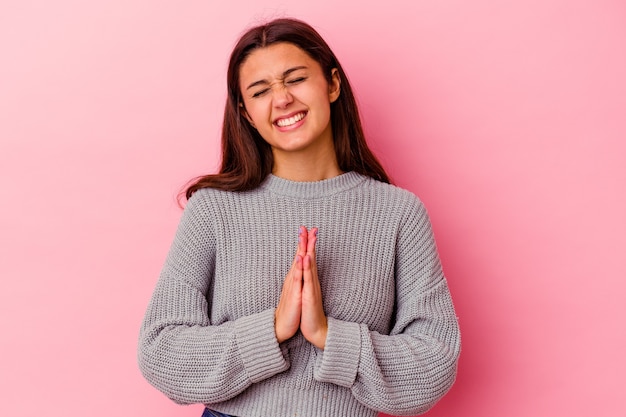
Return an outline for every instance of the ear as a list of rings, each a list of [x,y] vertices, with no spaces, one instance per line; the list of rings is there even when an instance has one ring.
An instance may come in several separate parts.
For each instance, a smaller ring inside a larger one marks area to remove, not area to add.
[[[241,112],[251,125],[252,127],[256,129],[256,127],[250,116],[245,108],[243,103],[239,103],[240,110]]]
[[[331,79],[329,85],[329,97],[330,103],[335,102],[339,98],[340,94],[340,87],[341,81],[339,75],[338,69],[334,67],[331,71]]]

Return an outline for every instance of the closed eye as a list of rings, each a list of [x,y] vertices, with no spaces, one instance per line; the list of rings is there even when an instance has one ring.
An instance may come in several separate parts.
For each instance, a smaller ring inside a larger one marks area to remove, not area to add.
[[[296,77],[298,78],[291,79],[286,81],[286,83],[291,85],[296,84],[297,84],[306,80],[306,77]]]
[[[298,77],[283,81],[285,86],[286,85],[295,85],[305,81],[308,78],[304,76],[300,77]],[[257,98],[262,96],[266,94],[270,91],[272,87],[270,86],[271,87],[264,88],[261,90],[257,91],[253,93],[252,98]]]
[[[262,96],[267,93],[270,89],[268,88],[264,88],[266,89],[263,89],[254,93],[252,96],[253,98],[257,98]]]

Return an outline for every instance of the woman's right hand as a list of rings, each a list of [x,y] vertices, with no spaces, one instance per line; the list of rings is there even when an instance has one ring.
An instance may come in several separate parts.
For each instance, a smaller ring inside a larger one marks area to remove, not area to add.
[[[306,246],[308,240],[306,227],[300,226],[299,231],[298,244],[295,256],[291,267],[284,281],[281,294],[278,305],[275,312],[275,330],[277,339],[279,344],[295,335],[299,328],[301,319],[302,293],[303,277],[303,260],[307,250]]]

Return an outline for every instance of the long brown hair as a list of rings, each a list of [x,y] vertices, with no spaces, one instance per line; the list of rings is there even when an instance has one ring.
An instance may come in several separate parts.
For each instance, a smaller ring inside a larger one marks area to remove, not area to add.
[[[243,191],[255,188],[272,172],[273,155],[270,147],[244,116],[242,105],[243,101],[239,83],[240,67],[253,50],[281,42],[287,42],[299,47],[319,63],[329,82],[331,81],[331,71],[336,67],[340,78],[341,92],[338,99],[331,104],[331,123],[337,160],[340,169],[345,172],[354,171],[389,184],[390,179],[381,165],[368,147],[364,135],[356,102],[346,75],[337,59],[325,41],[310,25],[292,18],[281,18],[253,28],[243,34],[231,53],[227,75],[228,95],[225,107],[221,139],[222,155],[221,167],[219,173],[199,177],[192,180],[185,190],[185,196],[188,200],[200,188],[213,188],[231,191]]]

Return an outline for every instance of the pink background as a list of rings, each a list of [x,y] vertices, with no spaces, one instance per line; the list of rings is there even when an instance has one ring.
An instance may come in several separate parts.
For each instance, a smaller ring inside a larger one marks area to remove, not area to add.
[[[189,177],[216,169],[227,57],[238,35],[247,25],[269,17],[292,15],[312,23],[333,47],[350,76],[358,96],[371,144],[398,184],[419,194],[429,208],[462,328],[464,342],[457,384],[428,416],[499,417],[626,416],[624,379],[626,372],[626,4],[621,0],[531,0],[520,2],[447,0],[369,2],[328,0],[289,2],[262,0],[233,2],[141,0],[80,1],[3,0],[0,9],[0,313],[0,416],[197,416],[201,406],[176,406],[142,379],[135,362],[138,327],[181,214],[173,197]]]

